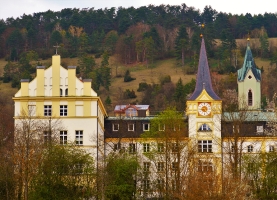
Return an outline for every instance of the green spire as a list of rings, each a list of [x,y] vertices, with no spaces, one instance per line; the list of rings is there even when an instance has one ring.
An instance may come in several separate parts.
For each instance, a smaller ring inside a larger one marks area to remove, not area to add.
[[[260,69],[257,68],[251,51],[250,46],[248,41],[246,51],[244,59],[244,62],[242,68],[238,70],[238,81],[244,81],[245,78],[249,70],[251,70],[253,74],[254,75],[256,80],[259,81],[261,80],[261,73]]]

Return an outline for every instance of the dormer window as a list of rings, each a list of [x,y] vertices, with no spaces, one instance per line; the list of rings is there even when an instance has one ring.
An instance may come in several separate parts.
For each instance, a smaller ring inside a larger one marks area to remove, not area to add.
[[[202,124],[198,130],[199,131],[207,132],[205,131],[211,131],[210,127],[206,124],[204,124],[206,123]]]
[[[126,116],[132,117],[133,116],[137,116],[137,112],[136,109],[132,108],[128,108],[125,112]]]

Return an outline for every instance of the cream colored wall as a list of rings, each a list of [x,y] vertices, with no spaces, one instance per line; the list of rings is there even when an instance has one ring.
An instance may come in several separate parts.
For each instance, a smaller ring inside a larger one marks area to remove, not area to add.
[[[249,70],[243,82],[238,82],[238,91],[240,104],[240,108],[247,106],[248,109],[257,109],[261,108],[261,86],[260,82],[256,80],[251,70]],[[251,89],[253,97],[253,106],[248,106],[248,93],[249,89]],[[252,76],[252,78],[248,80],[248,76]]]

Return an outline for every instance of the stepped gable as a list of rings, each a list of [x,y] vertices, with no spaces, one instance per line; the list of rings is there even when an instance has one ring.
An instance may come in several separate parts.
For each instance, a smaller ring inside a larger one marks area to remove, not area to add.
[[[238,81],[244,81],[245,78],[249,70],[251,70],[257,81],[261,81],[261,70],[257,68],[250,48],[249,43],[247,45],[244,61],[243,66],[242,68],[238,70]]]
[[[205,45],[204,38],[202,38],[200,53],[199,63],[198,68],[196,84],[195,90],[189,100],[194,100],[200,95],[204,88],[206,91],[210,96],[212,98],[215,100],[220,100],[220,99],[213,90],[211,80],[209,67],[207,58]]]

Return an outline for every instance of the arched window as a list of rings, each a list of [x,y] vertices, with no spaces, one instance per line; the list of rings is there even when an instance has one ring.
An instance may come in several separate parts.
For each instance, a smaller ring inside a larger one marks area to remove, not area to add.
[[[248,106],[253,106],[253,95],[251,90],[249,90],[248,93]]]
[[[60,90],[60,96],[64,95],[63,94],[63,90],[61,88]]]
[[[211,131],[210,127],[206,124],[204,124],[206,123],[202,124],[198,130],[199,131],[207,132],[205,131]]]
[[[68,89],[65,89],[65,96],[68,96]]]

